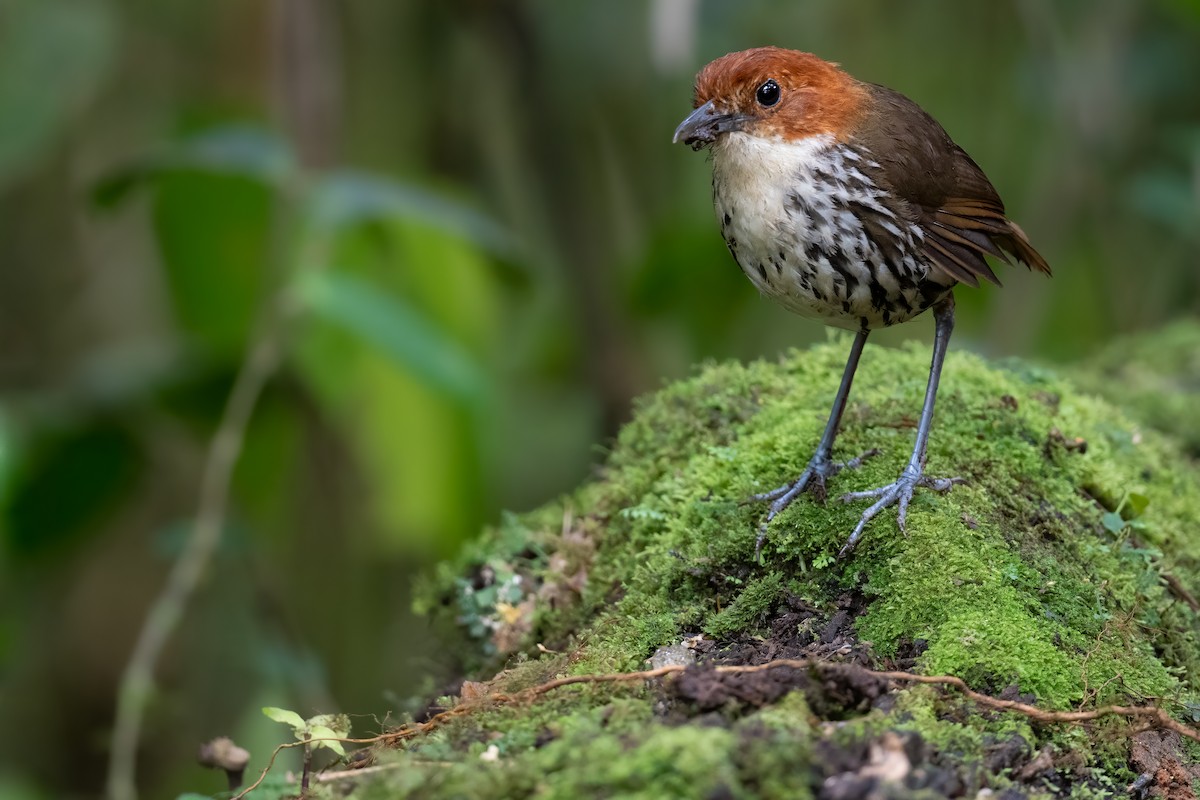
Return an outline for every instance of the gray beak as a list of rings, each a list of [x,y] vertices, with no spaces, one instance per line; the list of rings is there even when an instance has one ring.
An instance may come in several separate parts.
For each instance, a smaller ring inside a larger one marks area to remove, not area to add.
[[[746,117],[736,114],[723,114],[716,110],[713,101],[708,101],[693,111],[675,130],[672,143],[682,142],[697,150],[715,141],[720,134],[742,129]]]

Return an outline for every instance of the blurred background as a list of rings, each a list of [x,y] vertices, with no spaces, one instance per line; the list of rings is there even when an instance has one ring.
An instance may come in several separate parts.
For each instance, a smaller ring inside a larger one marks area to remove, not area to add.
[[[261,705],[352,713],[364,736],[447,681],[437,642],[409,605],[413,581],[505,511],[530,509],[585,480],[638,396],[710,359],[769,357],[827,334],[759,298],[728,256],[712,217],[707,159],[669,141],[690,106],[691,79],[702,64],[729,51],[769,43],[809,50],[918,99],[987,170],[1016,218],[1055,268],[1053,280],[1005,269],[1005,287],[960,291],[956,348],[1069,363],[1117,336],[1200,311],[1200,8],[1198,0],[921,1],[492,0],[0,0],[0,797],[96,797],[103,791],[118,683],[142,624],[193,527],[209,447],[240,371],[250,421],[232,442],[242,446],[215,555],[156,668],[140,736],[138,783],[145,798],[223,789],[222,779],[192,764],[199,741],[230,733],[261,759],[288,731],[260,715]],[[924,318],[875,337],[881,345],[932,335]]]

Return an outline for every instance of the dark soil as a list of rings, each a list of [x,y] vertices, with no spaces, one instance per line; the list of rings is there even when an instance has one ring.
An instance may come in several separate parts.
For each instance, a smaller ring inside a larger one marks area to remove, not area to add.
[[[855,635],[854,621],[865,609],[868,601],[857,591],[840,596],[835,610],[822,612],[796,597],[788,597],[771,621],[765,637],[743,636],[724,642],[700,638],[693,644],[698,663],[668,683],[669,695],[660,706],[666,722],[727,726],[731,719],[774,704],[791,691],[801,691],[816,720],[843,721],[876,709],[889,714],[894,704],[894,684],[868,673],[823,667],[827,663],[850,663],[877,669],[908,670],[928,645],[923,639],[902,642],[893,657],[880,664]],[[975,796],[988,776],[1007,772],[1017,785],[996,796],[996,800],[1020,800],[1033,794],[1061,793],[1088,780],[1086,774],[1077,773],[1071,755],[1045,750],[1034,752],[1029,742],[1019,735],[984,742],[983,758],[964,759],[962,754],[937,751],[915,732],[886,731],[877,737],[849,742],[832,737],[817,741],[811,761],[819,772],[820,784],[812,787],[820,800],[884,800],[920,791],[951,798]],[[1179,741],[1159,740],[1159,734],[1150,731],[1139,739],[1130,764],[1147,776],[1142,786],[1131,787],[1135,797],[1161,797],[1167,800],[1197,800],[1190,781],[1200,778],[1200,767],[1186,767],[1180,760]],[[715,667],[726,665],[759,665],[780,659],[812,660],[810,668],[779,667],[751,673],[720,673]],[[942,715],[949,720],[984,712],[965,704],[949,703]],[[1034,698],[1013,684],[996,693],[1002,698],[1031,703]]]

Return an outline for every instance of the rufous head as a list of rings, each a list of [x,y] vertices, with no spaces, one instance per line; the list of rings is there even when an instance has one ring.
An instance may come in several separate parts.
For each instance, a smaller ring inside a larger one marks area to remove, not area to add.
[[[822,134],[843,138],[852,125],[867,96],[863,85],[835,65],[809,53],[775,47],[763,47],[728,54],[707,64],[697,75],[694,98],[695,111],[678,126],[672,139],[699,149],[713,143],[723,135],[738,131],[769,139],[794,140]]]

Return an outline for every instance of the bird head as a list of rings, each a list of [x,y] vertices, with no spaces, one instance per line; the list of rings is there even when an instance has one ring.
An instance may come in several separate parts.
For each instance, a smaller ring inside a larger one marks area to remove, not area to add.
[[[693,111],[676,129],[672,142],[682,142],[697,150],[715,143],[727,134],[739,132],[762,138],[792,141],[823,134],[844,138],[866,98],[866,91],[861,84],[834,64],[808,53],[774,47],[763,47],[729,54],[711,62],[701,70],[696,79]]]

